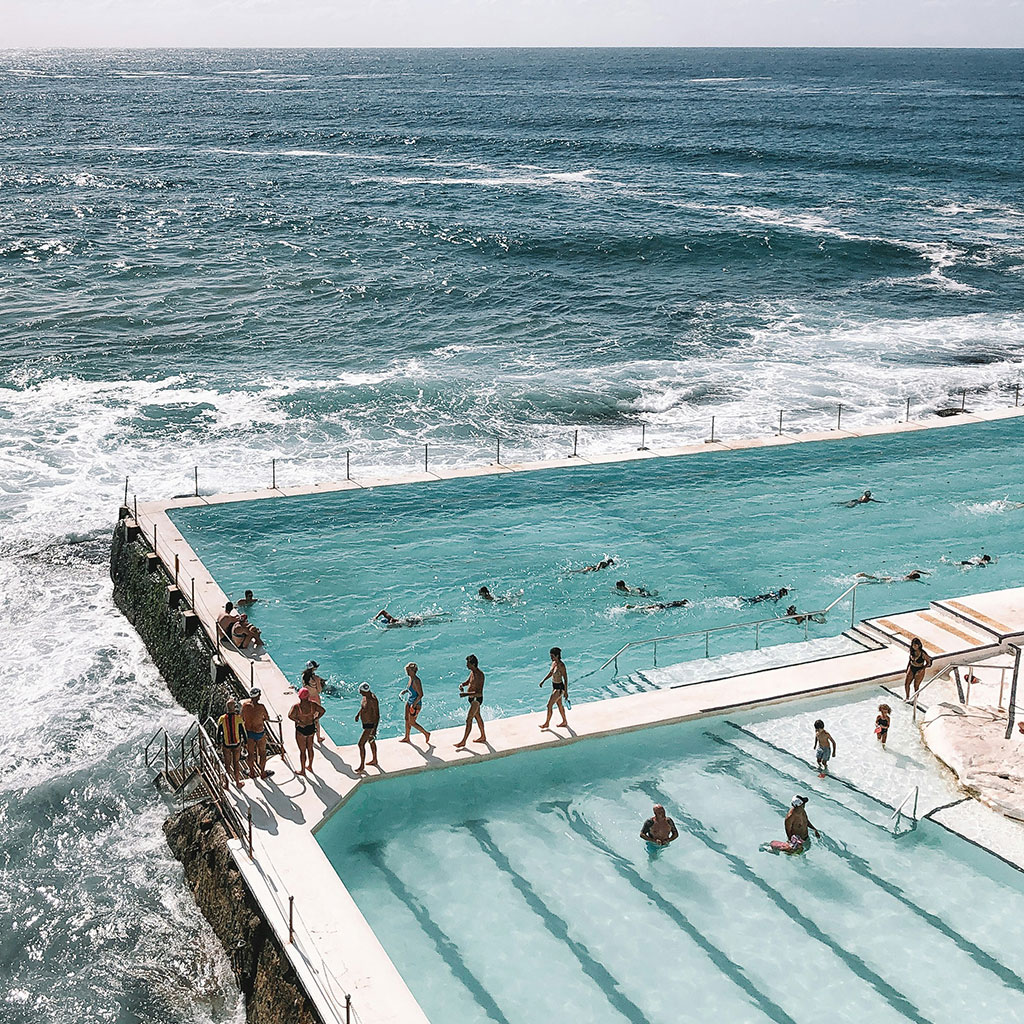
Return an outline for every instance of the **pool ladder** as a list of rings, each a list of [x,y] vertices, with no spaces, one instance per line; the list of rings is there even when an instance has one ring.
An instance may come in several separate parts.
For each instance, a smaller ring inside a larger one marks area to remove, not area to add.
[[[918,814],[919,787],[915,786],[912,790],[907,793],[903,800],[892,813],[891,818],[894,822],[894,835],[905,834],[899,832],[900,823],[903,818],[909,818],[911,823],[909,828],[904,831],[912,831],[916,829]],[[912,798],[913,804],[912,810],[909,815],[904,813],[904,808]]]

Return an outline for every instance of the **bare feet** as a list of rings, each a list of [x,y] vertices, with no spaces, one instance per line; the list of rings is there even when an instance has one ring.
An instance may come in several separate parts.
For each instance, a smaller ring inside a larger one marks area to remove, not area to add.
[[[486,736],[481,736],[471,741],[477,743],[482,743],[487,744]]]
[[[411,738],[407,736],[400,739],[400,742],[407,743],[412,743]]]
[[[425,741],[428,745],[429,744],[431,735],[429,731],[425,733]]]
[[[367,766],[379,767],[378,761],[375,759],[368,762],[367,761]]]
[[[366,770],[364,766],[362,765],[361,765],[355,770],[356,774],[365,774]]]
[[[454,745],[454,749],[461,750],[466,750],[466,742],[461,742]]]
[[[546,722],[538,727],[542,730],[546,730],[549,729],[549,724],[550,723]]]
[[[299,776],[305,776],[306,772],[304,768],[301,768],[296,774]]]
[[[560,729],[561,728],[569,729],[569,725],[567,721],[562,721],[559,725]]]

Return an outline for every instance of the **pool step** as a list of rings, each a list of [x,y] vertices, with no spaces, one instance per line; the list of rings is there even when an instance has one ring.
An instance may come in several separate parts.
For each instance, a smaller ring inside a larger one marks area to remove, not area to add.
[[[911,640],[915,637],[920,638],[927,653],[933,657],[941,657],[998,650],[1001,645],[999,636],[978,624],[954,617],[937,602],[927,608],[900,614],[866,619],[859,627],[865,631],[879,635],[888,643],[909,649]]]

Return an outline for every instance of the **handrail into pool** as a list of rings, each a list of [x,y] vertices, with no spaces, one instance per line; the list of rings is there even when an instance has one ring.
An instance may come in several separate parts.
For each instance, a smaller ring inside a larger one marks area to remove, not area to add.
[[[627,643],[595,670],[590,675],[602,670],[614,662],[616,675],[618,670],[617,660],[620,655],[633,648],[653,644],[655,660],[658,642],[673,640],[703,635],[705,639],[705,657],[709,657],[709,642],[711,634],[752,627],[755,631],[755,650],[759,650],[759,635],[761,625],[792,620],[803,623],[806,640],[808,631],[807,624],[813,618],[826,615],[848,596],[852,595],[851,604],[851,627],[855,624],[856,592],[859,586],[872,581],[858,580],[844,591],[825,608],[807,613],[796,613],[789,615],[767,617],[762,619],[713,627],[705,629],[655,637]]]
[[[895,821],[894,831],[899,828],[900,820],[902,816],[909,816],[916,828],[919,791],[919,786],[914,786],[914,788],[906,795],[901,803],[896,807],[891,816],[891,820]],[[913,809],[910,815],[902,815],[903,809],[913,796]]]
[[[1019,661],[1019,649],[1009,645],[1010,651],[1018,650],[1014,666],[1004,666],[985,664],[988,658],[978,661],[962,659],[946,664],[939,668],[916,690],[910,702],[912,706],[912,721],[916,721],[919,695],[937,680],[953,674],[959,700],[962,704],[969,705],[970,688],[973,681],[973,670],[987,668],[1001,670],[999,705],[1001,709],[1004,690],[1005,672],[1013,668],[1011,703],[1015,700],[1013,689],[1016,683]],[[967,678],[967,689],[965,693],[959,673],[960,668],[972,669]],[[995,656],[1000,656],[1005,652],[1001,652]]]

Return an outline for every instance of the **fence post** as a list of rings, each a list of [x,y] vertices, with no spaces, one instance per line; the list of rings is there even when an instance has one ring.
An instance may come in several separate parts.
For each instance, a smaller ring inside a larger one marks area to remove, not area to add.
[[[134,517],[136,526],[139,526],[139,521],[137,507],[137,495],[133,495],[133,505]]]
[[[715,417],[714,414],[711,418],[711,433],[710,442],[714,444],[715,438]]]
[[[966,389],[962,389],[962,395],[961,412],[965,412],[966,398]]]
[[[126,475],[125,482],[124,501],[124,505],[127,506],[129,485],[129,477]],[[1018,386],[1018,397],[1019,395],[1019,384]]]
[[[496,459],[496,465],[501,465],[501,442],[500,435],[496,435],[497,452]]]
[[[782,436],[783,429],[782,431],[783,418],[783,410],[780,409],[779,414],[779,418],[778,435]]]
[[[424,471],[428,473],[428,443],[424,443]]]
[[[911,400],[909,395],[906,400],[906,405],[905,422],[909,422],[910,412],[910,408]]]
[[[158,554],[157,541],[157,525],[155,522],[153,525],[153,544],[154,554]]]
[[[578,457],[577,451],[578,443],[578,428],[574,432],[574,438],[573,449],[571,457],[575,458]]]
[[[645,435],[646,425],[642,422],[642,429],[641,444],[637,450],[640,451],[645,451],[649,450],[645,443]]]
[[[191,582],[191,610],[195,612],[196,603],[195,598],[195,579],[196,578],[192,577]]]
[[[350,451],[346,451],[346,480],[350,480]]]
[[[198,468],[196,465],[194,468],[194,492],[195,496],[199,496],[198,485]]]
[[[272,459],[272,489],[276,489],[276,459]]]
[[[1020,403],[1020,394],[1021,386],[1019,382],[1015,387],[1015,407],[1018,407]],[[126,495],[127,493],[127,484],[126,486]]]
[[[837,424],[836,428],[837,430],[841,429],[841,420],[843,408],[841,402],[838,407]]]
[[[179,565],[179,559],[180,557],[178,553],[175,553],[174,570],[174,583],[175,587],[178,587]]]
[[[289,894],[289,944],[293,944],[294,938],[293,918],[294,906],[294,897]]]

